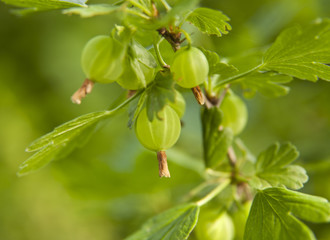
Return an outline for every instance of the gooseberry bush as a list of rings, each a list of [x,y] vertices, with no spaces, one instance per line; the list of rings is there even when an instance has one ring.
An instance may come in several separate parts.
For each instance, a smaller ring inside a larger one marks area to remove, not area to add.
[[[288,94],[289,89],[286,85],[294,79],[315,82],[319,79],[330,82],[330,19],[318,19],[303,27],[297,26],[284,30],[276,39],[274,43],[263,51],[252,51],[244,57],[223,58],[216,52],[194,45],[194,35],[183,27],[188,22],[200,33],[219,37],[230,32],[229,18],[219,10],[199,7],[197,0],[171,1],[171,5],[164,0],[125,0],[112,4],[87,4],[82,0],[53,1],[30,0],[25,1],[3,0],[7,3],[24,9],[14,9],[15,14],[24,15],[39,11],[62,9],[63,14],[71,15],[75,14],[85,18],[103,15],[116,14],[118,20],[117,24],[108,35],[95,36],[85,44],[81,57],[81,65],[86,77],[82,85],[72,96],[72,103],[80,104],[85,96],[92,92],[94,84],[118,84],[128,92],[115,101],[120,103],[110,109],[80,116],[62,125],[31,143],[26,150],[35,154],[22,163],[18,172],[19,176],[30,174],[81,145],[94,133],[99,124],[112,118],[123,109],[128,107],[128,127],[134,130],[137,138],[144,147],[154,152],[158,161],[160,177],[170,177],[166,151],[175,145],[184,126],[181,119],[185,111],[186,104],[181,92],[189,89],[200,106],[205,169],[200,169],[205,181],[193,189],[185,203],[168,210],[152,218],[127,239],[133,240],[156,239],[188,239],[194,229],[194,238],[200,240],[225,239],[315,239],[313,232],[303,221],[321,223],[330,221],[330,205],[326,199],[298,192],[309,179],[305,169],[292,163],[299,157],[298,149],[290,143],[274,143],[255,157],[239,137],[247,122],[248,108],[237,90],[242,90],[247,98],[257,92],[268,97],[279,97]]]

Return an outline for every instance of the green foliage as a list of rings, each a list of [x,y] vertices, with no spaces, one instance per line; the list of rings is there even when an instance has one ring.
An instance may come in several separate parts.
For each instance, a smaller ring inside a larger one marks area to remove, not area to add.
[[[330,67],[327,65],[330,61],[330,19],[320,19],[303,29],[300,27],[295,27],[288,29],[281,33],[273,45],[266,52],[263,59],[263,68],[292,76],[300,79],[304,79],[315,82],[320,78],[324,80],[330,81]]]
[[[45,1],[39,0],[23,0],[25,1],[17,0],[1,0],[4,2],[11,5],[24,8],[25,9],[14,10],[15,13],[19,15],[24,15],[28,13],[47,10],[60,9],[74,7],[78,6],[82,7],[86,7],[86,2],[88,1],[82,0],[69,0],[65,1],[55,0],[49,0]]]
[[[38,139],[31,144],[26,150],[30,152],[38,151],[20,165],[20,169],[17,175],[25,175],[30,173],[43,167],[55,158],[71,149],[82,142],[86,142],[87,137],[95,128],[97,123],[113,114],[115,112],[105,111],[97,112],[81,116],[58,127],[54,129],[54,131]]]
[[[251,182],[256,188],[263,188],[273,186],[273,187],[280,186],[284,186],[288,187],[292,189],[297,189],[302,188],[304,183],[308,180],[305,169],[299,166],[293,165],[289,165],[296,160],[299,155],[298,150],[290,143],[281,144],[277,143],[272,145],[259,155],[257,161],[255,165],[255,176]]]
[[[72,15],[74,14],[79,15],[84,18],[87,18],[96,16],[107,15],[120,10],[120,8],[119,6],[115,6],[108,4],[92,4],[85,7],[75,7],[63,10],[63,14]]]
[[[238,70],[232,65],[230,65],[224,62],[221,62],[221,60],[219,56],[216,52],[210,51],[203,48],[200,48],[202,52],[203,52],[207,59],[209,64],[209,76],[215,75],[215,74],[219,75],[223,78],[226,78],[235,74]]]
[[[202,32],[211,35],[213,34],[218,36],[219,37],[223,36],[222,35],[222,34],[226,34],[231,30],[231,26],[226,22],[230,19],[220,11],[215,10],[207,8],[197,8],[192,13],[191,12],[186,20],[190,22],[195,26]]]
[[[94,131],[98,123],[112,116],[133,99],[131,98],[112,110],[92,113],[81,116],[66,123],[56,128],[51,132],[45,135],[31,143],[26,150],[29,152],[37,152],[20,165],[20,169],[18,173],[20,176],[28,174],[43,167],[56,158],[62,157],[71,152],[75,147],[80,146],[86,142],[88,138]]]
[[[261,94],[266,97],[274,98],[283,96],[287,95],[289,91],[289,87],[282,85],[284,83],[288,83],[292,81],[292,77],[286,75],[278,74],[273,72],[269,72],[265,73],[256,72],[251,74],[244,77],[240,80],[241,85],[245,92],[244,91],[245,96],[253,96],[257,91]]]
[[[311,239],[315,239],[315,237],[309,228],[297,218],[311,222],[330,222],[330,205],[326,199],[305,194],[288,190],[284,188],[269,188],[258,192],[254,199],[250,213],[247,222],[244,238],[245,240],[252,239],[299,239],[304,240]]]
[[[199,211],[199,206],[192,204],[185,204],[166,211],[152,218],[145,223],[140,230],[129,237],[125,240],[158,240],[162,239],[164,240],[181,239],[183,240],[188,238],[191,232],[195,226],[197,222]]]
[[[146,103],[148,119],[152,121],[155,116],[158,117],[158,113],[166,106],[169,101],[174,103],[175,99],[175,93],[174,84],[173,80],[172,75],[169,71],[165,70],[166,71],[160,71],[156,74],[154,82],[147,88],[146,93],[147,94],[146,99]]]
[[[219,129],[221,124],[222,115],[220,110],[215,107],[208,109],[204,109],[202,115],[204,152],[204,158],[205,164],[207,168],[214,168],[220,165],[226,160],[226,157],[229,146],[232,144],[233,137],[233,133],[230,128]]]

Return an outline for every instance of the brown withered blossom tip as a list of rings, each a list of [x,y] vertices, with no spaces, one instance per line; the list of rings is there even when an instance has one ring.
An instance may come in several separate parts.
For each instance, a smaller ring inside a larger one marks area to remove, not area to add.
[[[94,85],[94,82],[88,79],[86,79],[83,83],[81,87],[72,95],[71,99],[73,103],[77,104],[81,104],[81,100],[85,97],[86,97],[87,94],[91,93]]]
[[[170,178],[170,174],[167,163],[167,156],[165,152],[166,151],[159,151],[157,152],[157,156],[159,167],[159,177],[163,177]]]
[[[204,105],[205,101],[204,96],[199,86],[195,86],[197,87],[192,88],[192,91],[195,97],[195,98],[200,105]]]

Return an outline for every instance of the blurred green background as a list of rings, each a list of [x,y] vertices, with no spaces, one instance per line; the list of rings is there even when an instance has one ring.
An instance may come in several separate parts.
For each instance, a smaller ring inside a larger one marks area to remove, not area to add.
[[[85,43],[95,35],[109,33],[114,23],[114,17],[105,16],[86,19],[61,15],[59,11],[41,13],[22,18],[11,15],[9,6],[1,2],[0,7],[0,239],[6,240],[105,239],[122,239],[134,231],[149,217],[179,203],[187,192],[201,180],[199,174],[190,169],[198,165],[202,154],[199,109],[189,93],[184,94],[189,106],[184,118],[185,126],[177,146],[171,153],[178,159],[189,151],[191,165],[170,161],[171,179],[159,179],[154,153],[143,150],[131,130],[126,127],[127,115],[123,113],[112,120],[92,137],[89,143],[66,158],[55,162],[35,174],[20,178],[15,175],[19,164],[31,155],[23,150],[32,141],[62,123],[82,114],[104,109],[110,105],[122,91],[118,85],[98,85],[79,107],[71,103],[70,96],[80,85],[84,78],[80,65],[80,54]],[[267,99],[258,95],[246,101],[249,108],[249,123],[241,137],[251,149],[256,154],[277,140],[293,142],[301,152],[299,163],[308,170],[310,178],[303,191],[330,199],[330,84],[323,81],[316,83],[304,81],[293,81],[289,95],[278,99]],[[221,10],[230,17],[233,29],[230,34],[219,39],[201,36],[197,33],[193,35],[196,44],[218,51],[222,57],[237,55],[249,49],[269,45],[283,28],[297,24],[305,24],[319,17],[330,17],[330,0],[239,0],[223,1],[203,0],[202,5]],[[319,239],[330,239],[329,225],[312,226]]]

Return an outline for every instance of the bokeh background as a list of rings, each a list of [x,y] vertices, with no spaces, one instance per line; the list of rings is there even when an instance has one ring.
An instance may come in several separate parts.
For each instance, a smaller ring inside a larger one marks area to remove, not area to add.
[[[172,179],[159,179],[157,175],[157,165],[154,154],[143,149],[135,138],[133,131],[127,129],[125,112],[112,120],[92,137],[88,144],[64,159],[56,161],[37,173],[20,178],[15,175],[19,164],[31,155],[23,151],[31,141],[50,131],[56,126],[82,114],[107,108],[123,91],[118,85],[98,85],[79,107],[71,103],[70,96],[80,85],[84,78],[80,65],[80,54],[85,43],[92,37],[99,34],[109,34],[116,18],[107,16],[86,19],[61,15],[60,11],[40,13],[23,18],[12,15],[8,6],[0,1],[0,240],[23,240],[122,239],[134,231],[149,217],[179,203],[186,192],[202,180],[195,170],[202,164],[201,132],[198,107],[188,92],[185,96],[189,107],[184,118],[185,126],[177,147],[171,153],[177,161],[170,161]],[[330,84],[323,81],[315,83],[295,80],[291,85],[290,95],[275,99],[268,99],[258,95],[246,101],[249,109],[249,122],[241,137],[255,155],[275,141],[292,141],[301,152],[299,163],[307,169],[310,179],[302,191],[330,199]],[[295,24],[306,24],[319,17],[330,17],[330,0],[240,0],[222,1],[204,0],[200,4],[221,10],[230,17],[233,29],[230,34],[219,39],[202,37],[197,33],[193,36],[196,43],[215,50],[224,57],[240,54],[249,49],[269,45],[282,29]],[[330,239],[329,224],[311,226],[319,239]]]

